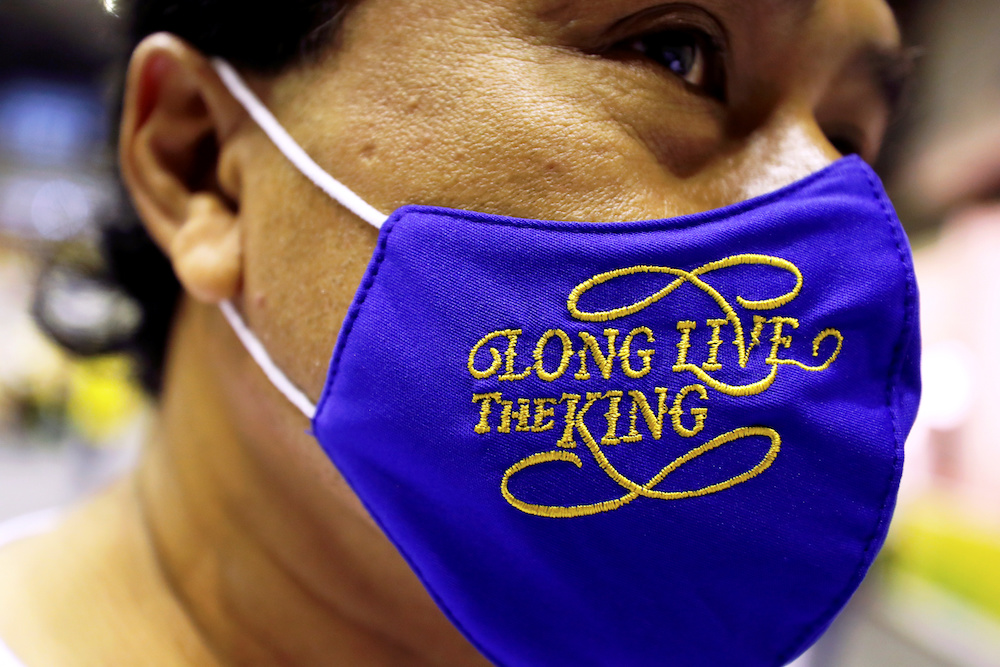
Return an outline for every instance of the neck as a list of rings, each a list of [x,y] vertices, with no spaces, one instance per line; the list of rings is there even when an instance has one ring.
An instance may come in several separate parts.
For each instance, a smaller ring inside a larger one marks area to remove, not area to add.
[[[215,309],[186,303],[178,315],[161,406],[161,427],[137,475],[144,517],[159,565],[177,600],[220,663],[303,665],[332,664],[373,665],[433,665],[486,664],[443,616],[398,553],[376,527],[313,439],[304,433],[309,424],[258,374]]]

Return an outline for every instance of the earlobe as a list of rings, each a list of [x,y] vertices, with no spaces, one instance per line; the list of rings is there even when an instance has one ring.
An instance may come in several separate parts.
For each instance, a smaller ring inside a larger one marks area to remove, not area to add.
[[[242,269],[242,240],[240,227],[231,211],[222,206],[216,197],[197,195],[191,198],[185,222],[173,237],[169,250],[175,273],[183,286],[193,297],[204,302],[216,304],[222,301],[231,299],[239,292]]]
[[[240,168],[233,147],[229,143],[246,114],[226,90],[204,55],[173,35],[161,34],[145,39],[133,54],[127,81],[119,145],[122,173],[134,203],[149,233],[172,262],[179,281],[194,298],[213,303],[234,297],[240,288],[242,263],[239,205]]]

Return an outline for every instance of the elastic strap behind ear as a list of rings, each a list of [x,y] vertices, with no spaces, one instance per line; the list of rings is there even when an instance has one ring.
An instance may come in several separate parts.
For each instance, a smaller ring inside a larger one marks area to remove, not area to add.
[[[222,58],[212,58],[212,64],[229,91],[282,153],[300,172],[331,197],[353,213],[379,230],[388,217],[370,205],[359,196],[325,171],[307,154],[277,120],[269,110],[249,88],[234,68]]]
[[[311,421],[316,413],[316,407],[302,391],[278,368],[269,355],[263,345],[245,323],[230,301],[223,301],[220,305],[221,310],[246,349],[276,389],[280,392]]]

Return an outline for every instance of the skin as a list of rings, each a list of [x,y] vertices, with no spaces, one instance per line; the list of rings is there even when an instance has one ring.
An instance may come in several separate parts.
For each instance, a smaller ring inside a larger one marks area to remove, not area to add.
[[[173,36],[147,38],[132,57],[122,126],[121,163],[131,195],[152,236],[170,257],[186,292],[174,323],[158,423],[138,471],[109,492],[72,513],[54,533],[17,543],[0,553],[0,634],[29,665],[161,664],[166,665],[487,665],[452,627],[306,431],[308,421],[269,384],[218,313],[217,302],[232,298],[280,367],[315,401],[319,397],[334,340],[375,245],[377,232],[324,196],[283,158],[227,92],[203,56]],[[875,156],[890,112],[874,62],[900,45],[895,22],[882,0],[693,0],[684,7],[641,0],[363,0],[348,14],[339,37],[315,62],[270,78],[247,76],[263,100],[317,162],[382,211],[417,202],[525,217],[602,222],[666,217],[721,207],[793,182],[841,157],[829,139],[849,132],[869,159]],[[727,37],[725,100],[721,102],[640,53],[613,45],[677,22],[714,26]]]

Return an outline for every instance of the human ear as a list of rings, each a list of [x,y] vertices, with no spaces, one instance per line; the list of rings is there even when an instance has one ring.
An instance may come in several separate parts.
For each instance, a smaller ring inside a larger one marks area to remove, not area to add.
[[[163,33],[148,37],[134,51],[127,76],[118,152],[123,176],[137,210],[152,238],[170,259],[176,275],[190,296],[207,303],[216,303],[236,296],[242,280],[242,232],[239,215],[240,189],[240,162],[230,143],[245,114],[225,88],[206,57],[176,36]]]

